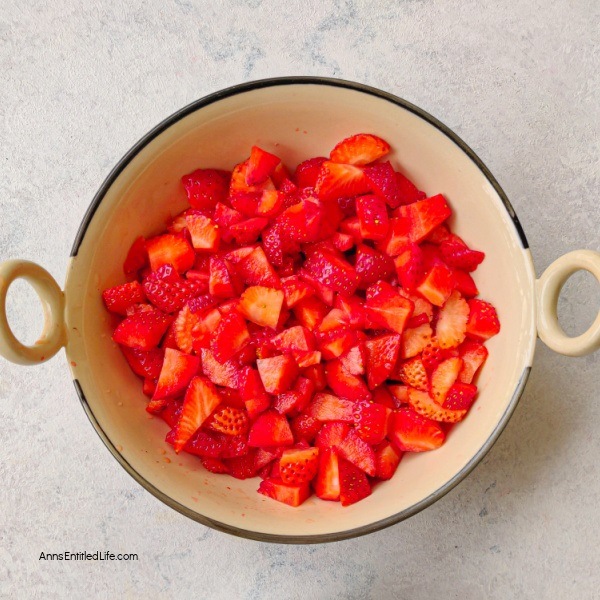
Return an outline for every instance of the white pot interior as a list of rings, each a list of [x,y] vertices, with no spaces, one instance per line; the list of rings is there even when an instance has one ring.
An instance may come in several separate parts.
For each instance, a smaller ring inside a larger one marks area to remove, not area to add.
[[[362,528],[411,510],[455,479],[488,442],[498,425],[514,406],[511,402],[525,369],[531,364],[535,337],[533,297],[533,271],[529,251],[523,248],[514,225],[496,190],[469,156],[451,138],[417,114],[386,99],[357,90],[328,85],[303,83],[272,86],[241,92],[198,108],[153,138],[121,171],[95,212],[76,256],[72,260],[66,285],[69,360],[75,363],[73,370],[98,425],[132,470],[157,490],[197,516],[258,535],[321,536]],[[291,508],[256,493],[259,479],[242,481],[205,471],[197,458],[184,454],[177,456],[164,439],[169,427],[159,418],[148,419],[140,380],[133,375],[111,337],[112,320],[103,307],[100,294],[104,288],[123,282],[122,263],[133,239],[162,231],[167,219],[188,206],[179,178],[199,166],[229,168],[247,156],[253,143],[279,154],[290,168],[307,157],[327,154],[337,141],[356,132],[372,132],[385,138],[395,151],[390,157],[426,194],[444,193],[455,212],[452,228],[472,246],[486,252],[487,258],[474,275],[482,297],[496,304],[503,331],[487,344],[491,355],[479,379],[480,397],[465,420],[453,429],[443,447],[433,452],[405,456],[393,480],[375,487],[372,496],[348,508],[312,497],[299,508]]]

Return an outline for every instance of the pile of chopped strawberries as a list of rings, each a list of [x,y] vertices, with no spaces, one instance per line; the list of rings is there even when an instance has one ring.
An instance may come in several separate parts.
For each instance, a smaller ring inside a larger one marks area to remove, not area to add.
[[[340,142],[327,157],[310,158],[289,172],[278,157],[254,145],[249,158],[229,171],[200,168],[181,179],[191,207],[174,217],[163,234],[133,242],[123,268],[129,281],[103,291],[105,307],[120,318],[113,336],[150,399],[146,410],[162,418],[171,428],[165,439],[176,449],[196,455],[207,470],[243,479],[260,475],[259,493],[296,507],[313,494],[348,506],[370,495],[373,482],[391,479],[404,453],[434,450],[443,444],[450,425],[463,419],[476,399],[475,376],[489,354],[482,343],[501,330],[494,306],[480,299],[471,274],[485,257],[449,231],[450,208],[442,194],[428,197],[389,163],[381,160],[391,149],[384,139],[360,133]]]

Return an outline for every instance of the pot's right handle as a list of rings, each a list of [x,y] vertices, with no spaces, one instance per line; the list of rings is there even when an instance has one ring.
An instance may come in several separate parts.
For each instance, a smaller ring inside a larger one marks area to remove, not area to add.
[[[559,323],[557,313],[557,304],[562,287],[570,276],[577,271],[586,270],[593,274],[600,284],[600,253],[589,250],[577,250],[568,253],[559,258],[550,265],[536,282],[537,298],[537,323],[538,333],[543,342],[552,349],[565,355],[574,356],[579,356],[591,353],[600,348],[600,313],[586,332],[576,337],[570,337],[565,334]]]
[[[33,262],[22,260],[10,260],[0,264],[0,356],[14,363],[25,365],[39,364],[54,356],[65,343],[64,304],[64,294],[52,276],[44,269]],[[17,278],[23,278],[34,288],[42,304],[44,315],[44,327],[40,337],[33,346],[27,346],[18,341],[14,335],[9,325],[6,312],[6,296],[11,283]]]

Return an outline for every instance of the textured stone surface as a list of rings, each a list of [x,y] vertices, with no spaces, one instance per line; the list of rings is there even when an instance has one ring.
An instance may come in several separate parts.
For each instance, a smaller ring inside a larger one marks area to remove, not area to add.
[[[578,247],[599,249],[598,166],[599,112],[598,4],[592,0],[530,1],[510,3],[461,1],[243,0],[232,1],[46,2],[4,3],[0,14],[0,116],[0,259],[19,257],[39,261],[61,282],[72,240],[89,201],[111,167],[140,136],[167,115],[199,96],[242,81],[277,75],[313,74],[361,81],[399,95],[425,108],[450,126],[480,154],[510,197],[527,233],[538,272],[563,253]],[[403,524],[360,539],[325,546],[287,547],[238,540],[191,523],[142,490],[111,458],[91,428],[75,396],[63,356],[30,370],[0,362],[0,597],[53,597],[162,598],[183,597],[256,599],[279,598],[456,598],[467,599],[597,597],[600,477],[600,403],[599,354],[576,360],[558,356],[539,343],[533,374],[516,413],[497,444],[470,477],[438,503]],[[570,280],[559,307],[566,330],[581,332],[598,309],[600,293],[592,278],[581,275]],[[65,548],[139,553],[137,563],[45,563],[37,560],[41,551],[58,552]],[[10,313],[16,332],[33,341],[41,320],[32,295],[23,283],[11,292]]]

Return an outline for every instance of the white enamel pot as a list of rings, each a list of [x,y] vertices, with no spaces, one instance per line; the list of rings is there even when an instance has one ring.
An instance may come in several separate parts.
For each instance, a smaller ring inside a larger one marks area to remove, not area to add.
[[[561,287],[572,273],[584,268],[600,279],[600,253],[578,250],[559,258],[537,280],[525,236],[505,194],[478,156],[455,134],[426,112],[392,95],[365,86],[331,79],[297,77],[259,81],[232,87],[192,103],[154,128],[123,157],[102,185],[85,216],[73,247],[64,292],[44,269],[30,262],[14,260],[0,264],[0,354],[11,361],[30,366],[48,360],[64,346],[80,401],[93,426],[115,458],[137,482],[169,506],[191,518],[222,531],[259,540],[294,543],[335,541],[372,532],[403,520],[436,501],[463,479],[490,449],[515,409],[531,368],[537,334],[550,348],[573,357],[594,351],[600,346],[600,314],[585,334],[569,339],[558,324],[556,306]],[[274,151],[291,167],[308,156],[326,155],[337,141],[356,132],[372,132],[385,138],[395,151],[391,157],[427,194],[444,193],[454,210],[451,227],[472,246],[486,252],[486,259],[474,276],[482,297],[496,305],[502,326],[500,334],[488,342],[490,356],[479,378],[480,397],[467,418],[453,429],[443,447],[432,452],[405,456],[393,480],[376,486],[371,497],[349,507],[312,498],[295,510],[256,493],[257,479],[241,481],[205,471],[195,456],[175,455],[164,439],[168,426],[159,418],[148,420],[139,379],[130,370],[111,337],[111,319],[102,305],[101,290],[124,281],[121,265],[134,238],[161,232],[167,219],[187,206],[180,185],[181,176],[199,167],[230,168],[245,157],[253,143]],[[23,346],[13,335],[6,318],[5,301],[10,283],[21,276],[34,286],[45,308],[45,328],[39,341],[32,347]]]

